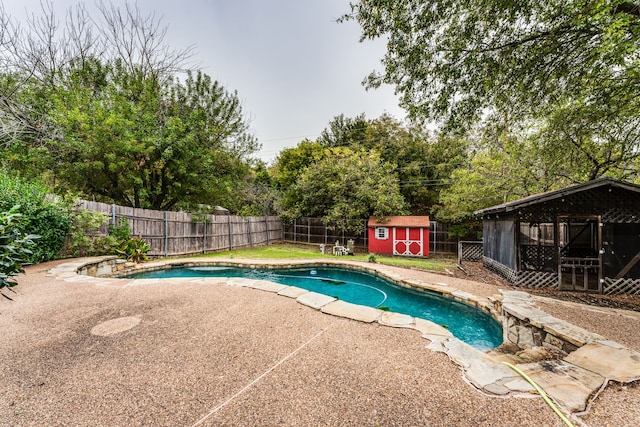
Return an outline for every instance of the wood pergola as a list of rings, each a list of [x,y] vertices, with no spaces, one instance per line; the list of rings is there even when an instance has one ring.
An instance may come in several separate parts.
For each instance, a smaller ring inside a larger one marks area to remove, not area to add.
[[[620,293],[640,294],[640,186],[608,178],[603,178],[564,189],[536,195],[480,210],[475,213],[483,218],[483,263],[516,285],[535,287],[556,287],[562,290],[577,290],[609,294]]]

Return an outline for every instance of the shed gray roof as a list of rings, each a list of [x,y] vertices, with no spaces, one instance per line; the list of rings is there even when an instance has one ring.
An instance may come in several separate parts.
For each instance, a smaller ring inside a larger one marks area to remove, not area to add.
[[[509,212],[514,210],[563,197],[580,192],[606,186],[611,186],[634,192],[640,194],[640,185],[638,185],[610,178],[600,178],[595,180],[590,181],[563,189],[548,192],[530,196],[514,201],[490,207],[480,210],[474,212],[475,215],[483,215],[497,213]]]

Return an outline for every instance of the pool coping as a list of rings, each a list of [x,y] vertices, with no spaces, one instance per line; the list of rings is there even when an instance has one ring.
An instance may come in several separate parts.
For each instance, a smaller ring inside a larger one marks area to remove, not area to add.
[[[484,298],[450,287],[445,282],[431,283],[413,279],[404,279],[398,274],[385,270],[384,265],[331,259],[282,260],[257,260],[235,259],[219,260],[191,258],[168,259],[140,264],[128,263],[113,256],[103,257],[83,258],[61,264],[49,270],[48,274],[64,281],[89,281],[98,285],[133,286],[146,286],[166,280],[208,284],[220,284],[250,288],[294,299],[299,303],[327,314],[368,323],[376,323],[385,326],[417,330],[430,343],[425,348],[445,354],[462,369],[464,379],[478,390],[495,396],[531,396],[535,389],[503,362],[518,363],[518,367],[536,381],[559,406],[569,413],[588,411],[588,404],[592,396],[605,388],[610,379],[625,383],[640,380],[640,354],[619,344],[551,316],[533,307],[534,299],[527,292],[502,290],[500,295]],[[347,266],[379,275],[401,286],[425,290],[474,306],[490,314],[502,323],[506,341],[508,332],[507,318],[525,321],[574,341],[577,347],[562,360],[520,363],[509,357],[491,351],[483,352],[453,336],[448,330],[428,320],[345,302],[319,293],[263,280],[236,278],[132,279],[117,277],[126,274],[178,266],[209,266],[214,265],[242,266],[251,267]],[[616,358],[616,363],[611,363],[611,357]]]

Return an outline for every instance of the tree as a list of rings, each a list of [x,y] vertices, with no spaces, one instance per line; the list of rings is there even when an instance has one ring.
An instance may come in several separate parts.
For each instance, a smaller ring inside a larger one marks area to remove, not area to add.
[[[281,210],[282,194],[277,188],[264,162],[258,160],[253,167],[251,176],[248,176],[244,186],[237,188],[238,198],[242,206],[237,211],[240,215],[249,216],[278,216]]]
[[[358,144],[369,150],[375,150],[379,152],[383,161],[397,165],[395,171],[399,179],[402,194],[413,215],[428,215],[432,213],[432,208],[437,202],[440,191],[446,187],[450,173],[459,165],[466,162],[466,144],[464,139],[434,134],[416,123],[403,124],[391,116],[384,114],[378,118],[370,121],[367,127],[365,139]]]
[[[618,179],[632,181],[637,177],[638,163],[640,156],[640,119],[636,104],[624,104],[618,105],[617,100],[599,104],[583,100],[576,100],[563,107],[556,109],[539,123],[537,131],[528,136],[539,155],[539,161],[546,165],[547,170],[552,171],[559,181],[563,180],[572,183],[578,183],[606,176]]]
[[[348,118],[342,114],[333,118],[329,123],[328,127],[323,130],[320,136],[317,140],[322,146],[327,148],[345,146],[351,146],[361,144],[366,138],[367,131],[370,121],[366,120],[364,113],[354,118]]]
[[[189,73],[184,83],[176,81],[162,86],[156,79],[145,77],[142,71],[132,74],[118,62],[114,65],[85,61],[82,68],[73,74],[68,87],[52,95],[55,101],[51,119],[61,131],[63,137],[51,143],[57,177],[82,194],[102,196],[106,200],[128,206],[165,210],[213,201],[222,204],[233,199],[233,183],[242,179],[249,171],[243,158],[256,149],[256,141],[248,131],[237,94],[227,92],[220,84],[200,72],[195,76]]]
[[[374,151],[354,150],[347,148],[336,148],[330,150],[325,157],[303,172],[293,187],[296,200],[289,200],[287,215],[293,218],[303,216],[322,217],[325,222],[341,222],[346,220],[367,218],[372,215],[378,216],[397,215],[406,213],[406,206],[399,189],[398,181],[393,172],[394,166],[381,160],[380,155]]]
[[[520,133],[505,131],[502,124],[477,128],[470,136],[469,145],[469,160],[455,168],[450,175],[450,183],[440,194],[439,203],[435,210],[438,220],[454,223],[475,222],[473,211],[558,188],[568,183],[567,180],[559,180],[557,171],[558,163],[545,161],[543,154],[544,147],[540,146],[535,136],[530,136],[529,128],[522,129]]]
[[[44,140],[58,137],[58,131],[48,120],[47,109],[35,108],[33,103],[25,103],[21,97],[35,86],[42,89],[53,88],[65,83],[71,69],[83,69],[85,61],[105,63],[119,62],[121,67],[130,74],[141,73],[144,79],[151,78],[163,84],[170,80],[176,72],[188,69],[188,62],[193,54],[193,48],[173,49],[164,42],[167,29],[153,13],[145,15],[137,6],[126,3],[122,9],[100,0],[97,16],[91,16],[82,2],[68,10],[62,23],[54,13],[52,3],[43,0],[40,13],[29,15],[24,26],[20,26],[0,6],[0,63],[3,67],[3,77],[0,90],[0,143],[6,146],[17,144],[40,145]],[[41,99],[46,100],[46,90]]]
[[[24,29],[18,26],[0,10],[0,21],[7,23],[8,32],[0,32],[1,42],[0,61],[7,65],[7,71],[0,76],[0,132],[1,165],[22,171],[24,175],[48,180],[59,188],[129,206],[159,209],[185,208],[198,203],[232,204],[236,202],[234,188],[249,172],[247,157],[257,149],[256,139],[250,134],[238,97],[204,74],[187,71],[185,81],[177,80],[176,73],[183,70],[192,50],[174,50],[163,44],[166,31],[154,14],[144,15],[137,7],[126,4],[123,9],[99,2],[97,18],[90,16],[82,4],[69,10],[63,25],[59,24],[50,3],[43,3],[41,16],[32,15]]]
[[[485,139],[469,153],[470,161],[451,173],[451,185],[440,192],[439,220],[458,221],[470,220],[474,210],[535,193],[605,176],[636,180],[640,149],[638,114],[640,102],[640,6],[637,1],[611,0],[594,2],[581,0],[559,1],[502,1],[474,0],[466,2],[408,0],[401,2],[382,0],[362,0],[352,5],[352,13],[342,19],[355,19],[362,27],[362,40],[388,36],[387,51],[382,63],[385,70],[373,73],[364,81],[370,88],[391,83],[401,95],[401,103],[414,118],[437,121],[445,132],[471,135],[479,129],[494,129],[494,141],[502,141],[492,145]]]
[[[277,186],[281,189],[285,191],[293,185],[304,170],[310,165],[322,159],[326,153],[321,143],[305,139],[299,143],[296,147],[283,149],[278,155],[274,165],[271,169],[271,173]]]
[[[515,118],[530,113],[539,115],[542,109],[562,106],[570,99],[586,99],[587,95],[595,96],[594,102],[600,104],[612,97],[637,105],[640,93],[640,75],[637,71],[639,66],[640,8],[636,1],[623,0],[591,1],[580,0],[558,1],[506,1],[476,0],[463,2],[408,0],[400,2],[387,0],[363,0],[351,5],[352,13],[342,19],[355,19],[362,27],[362,40],[388,36],[387,52],[383,60],[384,73],[371,73],[366,82],[369,87],[391,83],[402,96],[401,103],[414,116],[445,121],[450,128],[462,128],[480,118],[488,107]]]

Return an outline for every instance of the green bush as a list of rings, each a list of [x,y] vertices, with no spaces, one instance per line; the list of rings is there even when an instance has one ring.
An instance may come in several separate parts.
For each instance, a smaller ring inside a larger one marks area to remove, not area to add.
[[[131,237],[130,232],[129,223],[126,219],[120,218],[117,225],[109,225],[109,234],[114,240],[118,242],[115,252],[117,255],[130,261],[138,263],[148,260],[147,254],[151,246],[140,237]]]
[[[10,176],[0,171],[0,211],[8,211],[15,206],[20,206],[19,211],[21,219],[17,227],[18,232],[27,235],[31,234],[41,236],[31,254],[23,254],[26,260],[31,263],[46,261],[57,258],[71,225],[66,209],[59,203],[47,197],[47,188],[38,184],[26,182],[18,178]]]
[[[150,245],[141,238],[133,237],[121,242],[120,246],[117,250],[117,252],[121,257],[125,258],[129,261],[139,263],[148,259],[147,254],[150,249]]]
[[[32,251],[28,249],[34,245],[33,240],[39,237],[34,235],[24,235],[19,230],[23,217],[18,211],[20,206],[12,207],[8,212],[0,212],[0,295],[8,299],[12,299],[2,292],[3,288],[10,289],[17,284],[14,278],[17,274],[25,272],[23,266],[27,264],[26,259],[32,255]]]
[[[68,214],[71,221],[71,227],[65,244],[61,252],[65,256],[81,257],[86,256],[95,256],[109,254],[113,254],[120,241],[111,235],[105,236],[101,235],[100,229],[108,220],[108,215],[98,212],[84,210],[77,207],[77,203],[73,202],[72,206],[68,209]]]
[[[129,224],[126,219],[120,218],[117,225],[109,224],[108,229],[108,235],[104,235],[100,229],[109,221],[109,216],[103,213],[79,209],[77,202],[68,202],[70,206],[69,210],[72,226],[62,253],[68,256],[80,257],[85,256],[94,256],[110,254],[117,255],[130,261],[141,262],[147,259],[147,254],[150,249],[149,245],[140,238],[131,238]]]

